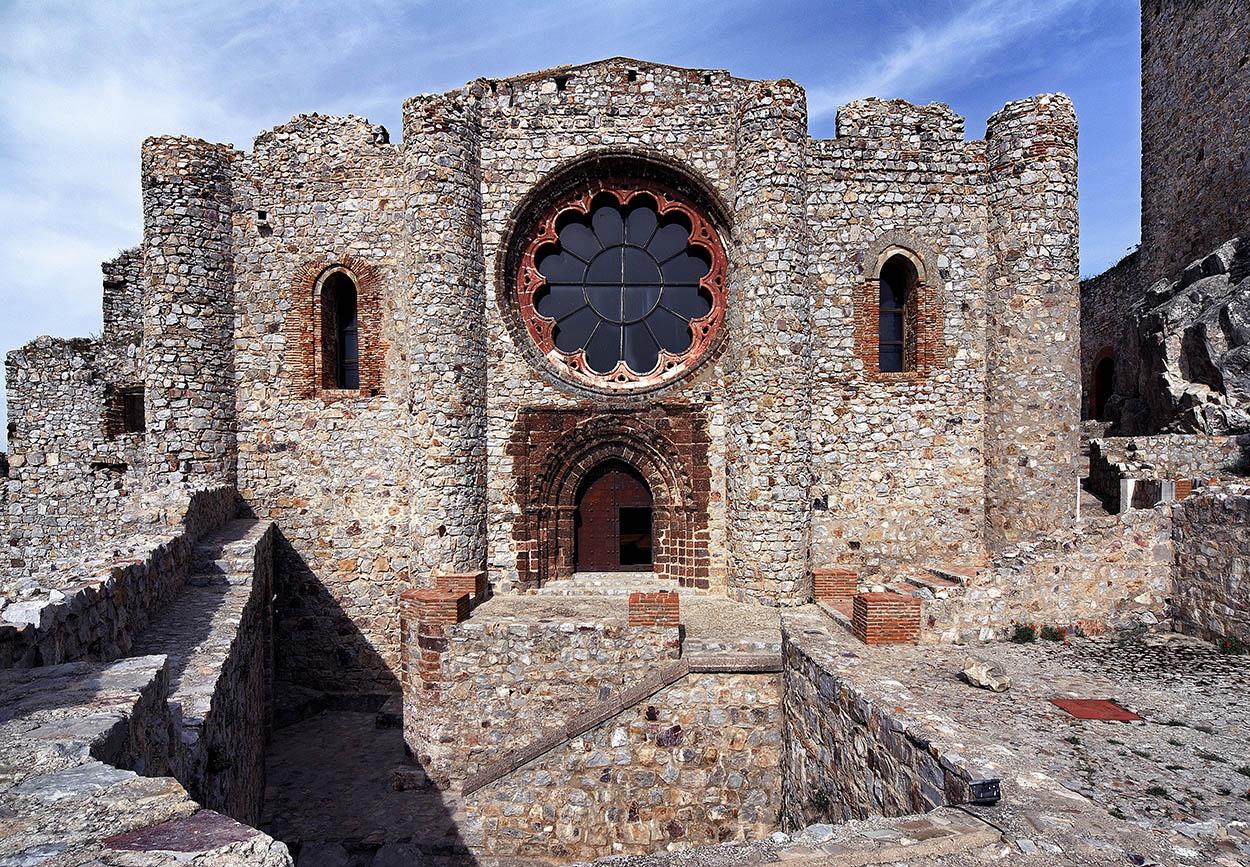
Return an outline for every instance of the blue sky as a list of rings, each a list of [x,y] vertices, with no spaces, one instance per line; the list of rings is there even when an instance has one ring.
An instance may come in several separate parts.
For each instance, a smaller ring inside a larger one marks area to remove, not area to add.
[[[866,0],[859,2],[768,0],[583,0],[579,2],[457,2],[197,0],[0,0],[0,182],[0,254],[9,266],[0,329],[0,351],[15,348],[38,335],[81,336],[100,331],[100,262],[140,240],[139,145],[150,134],[184,133],[249,149],[256,134],[301,112],[363,115],[400,135],[400,102],[415,93],[445,91],[478,77],[497,77],[620,55],[692,67],[723,68],[746,78],[792,78],[807,89],[813,135],[832,136],[837,105],[861,96],[902,97],[919,103],[945,101],[966,118],[969,137],[981,137],[986,118],[1009,99],[1060,90],[1074,99],[1081,127],[1082,274],[1097,273],[1123,256],[1139,238],[1139,13],[1134,0]]]

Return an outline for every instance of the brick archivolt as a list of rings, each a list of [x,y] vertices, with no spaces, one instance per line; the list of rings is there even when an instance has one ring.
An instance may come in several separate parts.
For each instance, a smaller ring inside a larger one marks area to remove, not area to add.
[[[357,396],[372,396],[381,393],[388,342],[383,335],[383,277],[378,268],[357,256],[349,253],[338,256],[329,255],[306,261],[297,268],[288,287],[289,307],[283,325],[286,338],[286,364],[291,389],[300,397],[336,400]],[[322,323],[322,289],[326,280],[336,272],[345,273],[356,286],[359,339],[359,390],[325,388]]]
[[[944,323],[945,317],[945,300],[936,253],[920,239],[908,232],[897,230],[882,234],[862,252],[860,263],[864,278],[854,292],[854,354],[863,364],[864,377],[872,382],[913,382],[924,379],[935,369],[945,365]],[[880,371],[879,363],[880,274],[886,263],[896,255],[904,256],[916,268],[917,280],[909,293],[905,309],[906,327],[911,338],[905,346],[905,370],[900,372]]]

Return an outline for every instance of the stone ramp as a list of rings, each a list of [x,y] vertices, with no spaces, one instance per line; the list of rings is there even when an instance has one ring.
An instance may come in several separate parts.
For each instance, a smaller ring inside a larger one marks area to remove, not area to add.
[[[168,659],[170,712],[182,731],[173,751],[173,773],[201,803],[250,822],[258,820],[263,799],[264,735],[270,724],[272,709],[268,672],[271,667],[272,522],[251,519],[232,520],[200,540],[193,548],[190,574],[183,589],[135,640],[132,652],[139,655],[163,655]]]

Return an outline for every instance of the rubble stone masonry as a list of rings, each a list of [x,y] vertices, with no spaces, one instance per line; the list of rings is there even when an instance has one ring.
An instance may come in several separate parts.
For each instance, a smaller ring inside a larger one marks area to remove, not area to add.
[[[1176,568],[1169,608],[1174,624],[1183,631],[1213,641],[1239,642],[1243,646],[1250,646],[1250,538],[1250,491],[1244,485],[1212,488],[1187,498],[1174,508],[1173,532],[1176,549]]]
[[[1158,279],[1178,273],[1189,262],[1234,237],[1250,234],[1250,133],[1244,121],[1250,84],[1250,20],[1233,0],[1191,0],[1182,4],[1165,0],[1143,0],[1142,5],[1142,253],[1141,292]]]

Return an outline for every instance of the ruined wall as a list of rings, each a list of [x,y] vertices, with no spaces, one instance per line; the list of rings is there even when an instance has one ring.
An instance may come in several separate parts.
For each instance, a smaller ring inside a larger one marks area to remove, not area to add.
[[[526,856],[575,860],[615,854],[643,854],[672,846],[764,838],[774,829],[781,789],[781,678],[774,674],[693,674],[467,798],[468,819],[463,836],[471,847],[494,856]]]
[[[985,410],[985,264],[987,256],[982,142],[964,142],[963,120],[943,105],[913,106],[901,101],[868,100],[847,105],[838,114],[838,138],[811,143],[808,215],[813,236],[812,367],[812,429],[813,495],[812,566],[851,563],[873,570],[898,561],[976,559],[983,550]],[[880,373],[876,351],[877,270],[881,256],[893,247],[914,252],[923,270],[921,292],[932,316],[921,353],[931,360],[908,373]]]
[[[1175,575],[1168,609],[1175,628],[1211,641],[1239,642],[1250,646],[1250,490],[1243,486],[1231,486],[1202,492],[1188,498],[1174,508],[1173,532],[1176,554]]]
[[[1186,434],[1164,434],[1150,437],[1112,437],[1090,440],[1089,488],[1114,504],[1119,503],[1121,479],[1154,480],[1204,480],[1249,475],[1250,435],[1220,437]]]
[[[125,532],[121,517],[138,482],[137,473],[130,472],[131,463],[141,464],[142,435],[122,433],[111,438],[105,435],[106,387],[101,365],[102,344],[86,339],[62,340],[42,337],[22,349],[9,353],[6,360],[9,431],[9,470],[7,482],[7,559],[14,576],[59,558],[68,557]]]
[[[1115,384],[1133,382],[1136,377],[1136,359],[1133,353],[1127,352],[1127,331],[1131,327],[1130,308],[1145,290],[1140,269],[1140,251],[1127,256],[1108,271],[1080,283],[1080,356],[1081,378],[1081,419],[1094,418],[1095,403],[1094,370],[1102,359],[1111,358],[1115,368]]]
[[[1142,288],[1179,271],[1187,262],[1233,237],[1250,233],[1250,132],[1243,121],[1250,105],[1250,23],[1242,6],[1230,0],[1196,0],[1184,4],[1162,0],[1144,0],[1142,7]]]
[[[1069,525],[1075,514],[1079,431],[1079,329],[1076,117],[1070,100],[1059,93],[1011,102],[988,120],[986,138],[988,215],[991,252],[988,267],[986,482],[988,543],[993,550]]]
[[[198,491],[186,501],[175,527],[152,527],[147,535],[133,537],[126,548],[105,547],[93,556],[80,554],[81,563],[49,573],[31,572],[28,585],[0,610],[0,668],[41,666],[85,659],[108,661],[127,654],[140,631],[181,591],[190,569],[193,547],[200,537],[233,516],[238,505],[233,489],[221,488]]]
[[[883,706],[856,686],[854,680],[838,670],[839,648],[822,637],[824,629],[785,628],[782,647],[783,679],[782,706],[783,731],[781,761],[782,782],[780,824],[788,830],[818,823],[838,823],[871,816],[898,816],[927,812],[941,805],[967,803],[971,798],[970,783],[994,776],[965,764],[957,754],[943,755],[927,734],[897,716],[902,710]]]
[[[430,652],[429,640],[410,642],[409,682],[405,688],[404,738],[432,778],[440,781],[461,780],[482,770],[485,765],[541,737],[564,730],[565,724],[597,703],[641,680],[662,662],[680,656],[679,630],[675,627],[627,627],[620,616],[608,616],[596,621],[571,621],[548,615],[538,623],[526,617],[468,621],[447,629],[441,676],[443,687],[433,692],[416,680],[417,657]]]
[[[323,690],[383,691],[396,688],[398,627],[396,599],[402,589],[429,576],[409,575],[411,478],[420,450],[413,448],[407,346],[409,218],[400,149],[387,143],[384,129],[361,119],[303,115],[258,137],[253,154],[238,162],[235,183],[236,368],[239,412],[239,490],[256,514],[279,523],[275,624],[278,677]],[[363,386],[357,391],[322,388],[318,378],[315,304],[321,275],[334,264],[345,267],[357,282]]]

